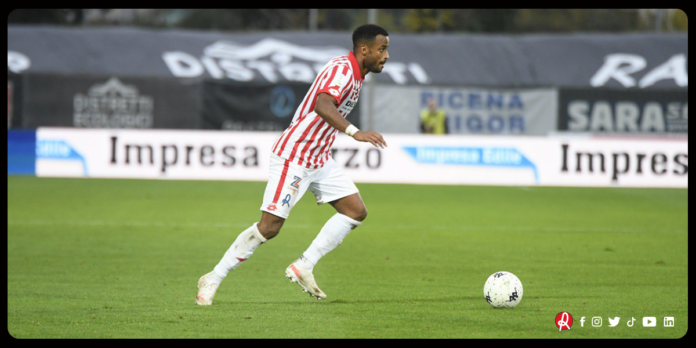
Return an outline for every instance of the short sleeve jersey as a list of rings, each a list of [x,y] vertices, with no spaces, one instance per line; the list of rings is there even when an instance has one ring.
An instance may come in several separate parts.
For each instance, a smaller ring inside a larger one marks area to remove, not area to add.
[[[273,153],[296,164],[312,169],[321,168],[329,158],[331,147],[338,131],[321,118],[314,110],[319,93],[327,93],[337,101],[337,110],[345,119],[356,105],[363,82],[357,61],[353,53],[349,52],[347,56],[335,57],[325,65],[317,76],[295,113],[292,122],[275,143],[272,148]]]

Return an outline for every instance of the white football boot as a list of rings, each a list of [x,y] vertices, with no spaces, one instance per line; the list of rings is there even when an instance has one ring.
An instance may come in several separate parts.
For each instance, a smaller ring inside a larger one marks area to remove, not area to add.
[[[213,298],[220,283],[214,282],[210,279],[213,272],[211,272],[204,275],[199,279],[198,286],[198,292],[196,298],[196,304],[201,305],[212,305]]]
[[[309,293],[311,297],[315,297],[319,300],[327,298],[327,296],[317,285],[314,279],[314,277],[311,271],[303,269],[296,265],[296,263],[292,263],[285,271],[286,276],[291,282],[299,284],[302,287],[303,291]]]

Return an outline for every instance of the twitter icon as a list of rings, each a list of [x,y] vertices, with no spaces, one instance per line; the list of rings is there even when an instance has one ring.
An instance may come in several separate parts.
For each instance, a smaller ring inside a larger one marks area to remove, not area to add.
[[[613,318],[608,318],[609,322],[609,327],[614,327],[618,325],[620,320],[620,317],[617,317]]]

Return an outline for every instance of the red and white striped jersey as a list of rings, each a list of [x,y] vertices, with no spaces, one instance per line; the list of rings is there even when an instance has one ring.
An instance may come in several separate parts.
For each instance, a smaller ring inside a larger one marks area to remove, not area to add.
[[[327,93],[336,99],[338,103],[337,110],[345,119],[356,104],[363,81],[357,60],[351,51],[348,55],[334,58],[326,64],[316,78],[309,91],[295,112],[292,122],[272,147],[272,151],[280,157],[302,166],[312,169],[321,168],[329,158],[331,147],[338,131],[322,119],[314,110],[319,93]]]

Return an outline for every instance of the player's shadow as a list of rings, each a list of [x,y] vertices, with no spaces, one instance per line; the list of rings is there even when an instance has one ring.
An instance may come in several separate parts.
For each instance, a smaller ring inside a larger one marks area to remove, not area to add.
[[[479,301],[483,298],[479,296],[458,296],[456,297],[428,298],[427,299],[407,298],[375,299],[356,299],[352,300],[344,299],[329,299],[320,301],[325,305],[341,305],[345,304],[349,305],[362,304],[393,304],[398,303],[407,305],[412,304],[443,303],[455,303],[467,301]],[[311,303],[312,301],[305,300],[291,301],[253,301],[243,302],[246,304],[273,305],[294,305],[306,303]],[[228,302],[225,304],[233,305],[238,303]],[[317,300],[313,299],[313,302],[318,302]],[[217,304],[225,303],[221,301]]]
[[[417,298],[401,298],[379,299],[357,299],[353,300],[345,299],[336,299],[327,301],[329,305],[352,304],[386,304],[390,303],[413,304],[442,303],[456,303],[466,301],[477,301],[481,300],[481,296],[450,296],[452,297],[432,298],[425,298],[421,299]]]
[[[458,303],[470,301],[480,301],[484,299],[480,296],[448,296],[450,297],[430,298],[400,298],[378,299],[327,299],[320,302],[325,305],[336,305],[383,304],[399,304],[410,305],[415,304]],[[313,298],[312,301],[305,299],[289,301],[252,301],[244,302],[244,304],[273,305],[292,305],[312,303],[312,302],[319,302]],[[526,299],[528,300],[565,299],[563,296],[536,296]],[[601,298],[601,296],[584,296],[581,300]],[[236,302],[227,302],[226,305],[236,305]],[[223,301],[218,304],[223,304]]]

